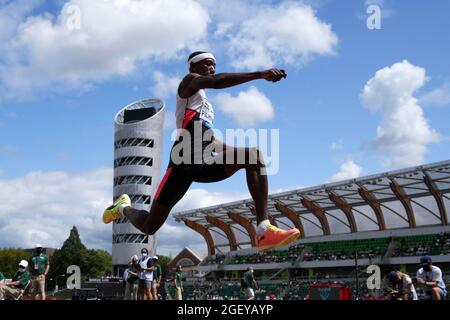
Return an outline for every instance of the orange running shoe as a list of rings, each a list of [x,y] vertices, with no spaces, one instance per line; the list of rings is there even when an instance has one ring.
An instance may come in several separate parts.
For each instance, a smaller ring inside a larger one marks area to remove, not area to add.
[[[276,248],[285,246],[297,240],[300,236],[300,231],[296,228],[288,230],[283,230],[276,227],[271,224],[264,234],[264,235],[257,239],[257,251],[268,251]]]

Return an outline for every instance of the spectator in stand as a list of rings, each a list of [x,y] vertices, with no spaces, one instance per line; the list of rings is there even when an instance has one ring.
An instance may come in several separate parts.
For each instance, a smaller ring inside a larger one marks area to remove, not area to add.
[[[2,272],[0,272],[0,283],[3,282],[4,282],[5,278]]]
[[[11,282],[6,282],[0,283],[0,300],[9,299],[17,299],[21,295],[22,291],[29,283],[30,279],[30,275],[28,271],[27,272],[28,262],[25,260],[21,260],[19,264],[19,270],[15,274]]]
[[[31,276],[31,280],[30,293],[34,299],[38,293],[40,296],[40,300],[46,300],[45,285],[45,280],[50,268],[48,256],[44,252],[43,246],[40,244],[36,244],[34,253],[30,259],[29,262]]]
[[[417,284],[424,286],[425,299],[439,300],[443,300],[447,298],[447,293],[446,286],[443,280],[442,276],[442,272],[440,268],[432,265],[432,258],[425,256],[420,259],[419,269],[416,275],[416,280]]]

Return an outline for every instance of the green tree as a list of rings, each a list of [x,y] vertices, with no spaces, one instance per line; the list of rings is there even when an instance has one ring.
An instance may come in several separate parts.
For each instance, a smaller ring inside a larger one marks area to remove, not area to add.
[[[94,277],[105,276],[111,274],[112,262],[112,257],[110,253],[104,250],[92,249],[87,252],[86,274],[90,277]]]
[[[57,280],[60,287],[66,283],[67,269],[70,265],[76,265],[80,267],[81,273],[83,278],[90,277],[97,277],[111,274],[112,264],[112,257],[110,253],[104,250],[94,249],[88,250],[81,241],[77,228],[75,226],[71,229],[69,237],[65,241],[61,249],[56,251],[52,257],[50,263],[49,279],[53,279],[50,282],[50,288],[54,288]]]
[[[7,249],[0,249],[0,272],[2,272],[6,278],[12,278],[15,273],[18,269],[18,265],[21,260],[28,260],[30,258],[30,254],[26,251],[22,249],[14,249],[11,248]]]
[[[53,288],[58,278],[58,285],[62,286],[65,282],[65,277],[61,276],[66,274],[67,268],[71,265],[76,265],[80,267],[82,275],[86,274],[88,255],[88,251],[86,247],[81,242],[77,228],[75,226],[71,229],[69,237],[65,241],[61,249],[56,251],[52,257],[50,263],[50,269],[48,278],[53,280],[49,285]]]
[[[162,272],[163,277],[165,278],[167,274],[168,269],[168,265],[172,259],[170,257],[161,255],[159,256],[158,257],[158,262],[161,266]]]

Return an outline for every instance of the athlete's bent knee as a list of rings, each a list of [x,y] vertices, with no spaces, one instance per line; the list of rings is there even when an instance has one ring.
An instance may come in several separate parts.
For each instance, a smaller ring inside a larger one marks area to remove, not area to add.
[[[145,224],[140,231],[148,235],[154,235],[161,227],[165,222],[171,210],[171,206],[170,208],[156,200],[154,200],[148,217]]]
[[[156,228],[152,226],[147,225],[145,226],[140,230],[144,233],[144,234],[152,236],[153,235],[154,235],[159,228],[157,230]]]

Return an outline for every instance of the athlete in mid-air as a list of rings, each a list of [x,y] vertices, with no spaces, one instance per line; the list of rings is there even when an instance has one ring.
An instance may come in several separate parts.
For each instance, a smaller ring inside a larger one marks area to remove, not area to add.
[[[193,182],[209,183],[223,180],[230,177],[239,170],[245,169],[248,188],[255,205],[257,224],[256,232],[257,238],[257,250],[266,251],[289,244],[299,238],[301,232],[297,229],[282,230],[270,224],[268,217],[267,203],[268,199],[268,181],[262,156],[259,150],[255,148],[237,148],[226,145],[215,138],[212,130],[214,115],[213,107],[208,100],[204,89],[224,89],[255,80],[262,79],[275,83],[287,77],[286,71],[275,68],[259,72],[245,73],[225,73],[215,74],[216,64],[216,59],[211,53],[203,52],[193,52],[188,59],[189,74],[185,76],[178,87],[176,109],[176,121],[177,129],[185,134],[179,134],[172,148],[170,160],[167,171],[160,183],[152,203],[150,212],[135,209],[131,207],[131,202],[128,195],[121,195],[114,204],[106,209],[103,214],[103,222],[108,223],[121,218],[126,217],[136,228],[149,235],[155,234],[165,222],[172,208],[185,194]],[[245,161],[236,161],[243,158],[245,154]]]

